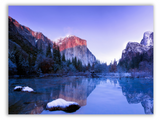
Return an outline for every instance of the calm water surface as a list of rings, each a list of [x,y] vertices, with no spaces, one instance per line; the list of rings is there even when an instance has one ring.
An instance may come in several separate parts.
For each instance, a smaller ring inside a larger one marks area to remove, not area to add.
[[[19,79],[9,79],[9,113],[12,114],[153,114],[153,79],[147,79],[133,78],[135,79],[127,78],[118,79],[116,78],[96,78],[74,77],[60,77],[54,78],[49,77],[45,78],[41,78]],[[74,101],[78,103],[81,107],[80,109],[75,112],[71,113],[67,113],[62,111],[52,111],[45,110],[45,105],[49,102],[58,98],[62,98],[68,101]],[[19,85],[24,86],[28,86],[34,89],[35,93],[30,93],[13,91],[14,87]]]

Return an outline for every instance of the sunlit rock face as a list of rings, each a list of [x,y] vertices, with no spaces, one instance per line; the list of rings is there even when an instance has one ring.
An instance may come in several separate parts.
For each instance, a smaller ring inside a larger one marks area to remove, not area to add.
[[[60,50],[61,51],[62,51],[66,49],[71,48],[78,46],[84,46],[82,45],[87,46],[87,41],[78,37],[71,35],[69,35],[63,38],[59,38],[57,41],[58,46],[59,44]]]
[[[140,44],[147,46],[153,46],[153,32],[148,31],[144,33],[143,38],[144,39],[142,39]]]
[[[37,49],[42,49],[44,53],[46,53],[46,49],[47,49],[49,42],[52,46],[53,45],[52,41],[45,36],[40,32],[36,32],[32,30],[28,27],[24,26],[20,24],[14,19],[9,16],[8,18],[9,20],[9,36],[10,40],[15,41],[13,42],[19,43],[18,40],[21,42],[21,41],[25,43],[27,45],[31,47],[33,48],[31,49],[39,48]]]
[[[89,62],[92,65],[96,60],[95,56],[91,53],[87,47],[87,41],[78,37],[70,35],[71,36],[64,37],[66,38],[61,38],[57,40],[57,43],[60,49],[61,53],[61,54],[65,54],[65,57],[68,61],[68,59],[72,60],[73,57],[77,57],[77,59],[81,60],[83,65],[88,65]]]

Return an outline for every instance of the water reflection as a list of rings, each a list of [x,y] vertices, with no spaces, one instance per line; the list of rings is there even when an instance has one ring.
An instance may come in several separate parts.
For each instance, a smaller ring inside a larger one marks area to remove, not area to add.
[[[153,80],[141,79],[135,79],[137,78],[133,79],[125,78],[120,80],[119,79],[119,83],[122,88],[122,92],[123,94],[126,98],[129,104],[134,104],[141,103],[144,108],[145,113],[148,114],[153,114]]]
[[[97,79],[81,77],[61,77],[56,78],[49,78],[27,79],[9,79],[9,114],[40,114],[44,110],[46,103],[58,98],[62,98],[68,101],[74,101],[78,103],[83,108],[76,113],[85,113],[94,109],[93,112],[103,113],[108,114],[128,113],[124,106],[128,107],[127,109],[133,110],[140,109],[133,106],[128,106],[128,104],[135,104],[142,103],[138,106],[143,110],[141,106],[142,105],[146,114],[153,114],[153,81],[145,79],[138,79],[122,78],[121,80],[113,78],[97,78]],[[34,89],[35,93],[17,92],[13,91],[14,87],[19,85],[24,86],[28,86]],[[117,109],[117,106],[122,109]],[[129,112],[132,113],[132,111]]]
[[[87,87],[91,84],[86,80],[82,80],[81,83],[77,83],[74,85],[73,83],[69,83],[68,85],[66,84],[63,89],[60,89],[59,98],[62,98],[68,101],[74,101],[78,103],[79,103],[80,106],[82,106],[86,105],[87,93],[90,93],[96,86],[97,85],[93,85],[92,89],[91,90],[91,91],[87,91]]]
[[[38,114],[42,112],[47,102],[49,102],[53,100],[53,99],[62,98],[69,101],[73,101],[77,102],[80,106],[85,106],[86,104],[87,98],[90,93],[94,90],[99,81],[92,79],[80,77],[67,77],[63,78],[56,78],[36,79],[10,79],[9,84],[9,113],[12,114]],[[32,88],[37,92],[35,93],[31,93],[17,92],[13,91],[13,88],[18,85],[27,86],[33,87]]]

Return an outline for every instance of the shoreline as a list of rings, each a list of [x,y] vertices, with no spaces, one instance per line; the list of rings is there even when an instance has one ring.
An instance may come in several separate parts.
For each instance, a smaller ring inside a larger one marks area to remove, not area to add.
[[[8,76],[9,79],[14,78],[38,78],[53,77],[62,77],[77,76],[83,76],[87,78],[99,78],[105,77],[106,78],[108,77],[121,78],[119,79],[124,78],[140,78],[153,79],[153,76],[150,75],[144,72],[143,73],[139,72],[132,73],[126,72],[128,73],[117,73],[119,72],[115,73],[94,73],[96,76],[97,77],[93,77],[91,74],[93,73],[88,72],[78,72],[74,73],[62,74],[48,73],[37,75],[31,74],[33,75],[12,75]]]

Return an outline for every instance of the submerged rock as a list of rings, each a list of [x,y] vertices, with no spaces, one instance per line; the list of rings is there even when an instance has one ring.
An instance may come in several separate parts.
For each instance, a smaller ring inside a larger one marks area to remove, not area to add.
[[[80,108],[79,104],[75,102],[70,101],[66,101],[63,99],[59,98],[59,99],[54,100],[51,102],[47,103],[46,108],[46,109],[50,111],[61,110],[67,112],[74,112]]]

